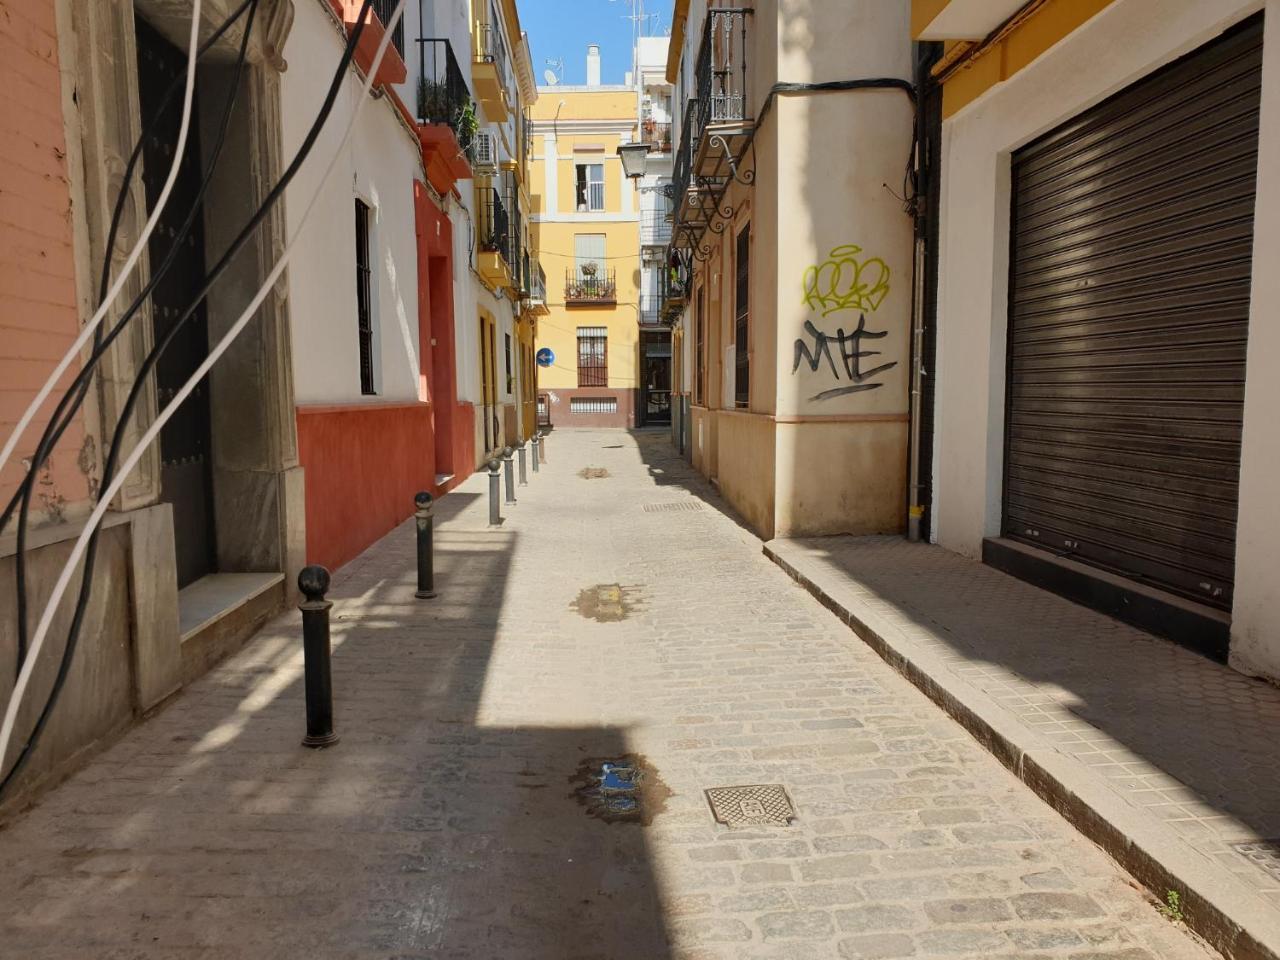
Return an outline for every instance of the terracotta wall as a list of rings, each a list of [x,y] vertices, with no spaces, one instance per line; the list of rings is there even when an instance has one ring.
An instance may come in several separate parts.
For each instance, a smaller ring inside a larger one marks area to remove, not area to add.
[[[70,188],[68,179],[54,7],[53,0],[0,0],[0,387],[0,437],[7,438],[24,409],[78,333],[78,322]],[[86,478],[78,465],[86,439],[79,420],[66,433],[37,489],[37,507],[59,509],[87,497]],[[0,476],[0,498],[7,500],[22,477],[21,458],[30,455],[55,401],[51,397]],[[63,376],[62,385],[68,384],[78,368],[74,366]],[[91,465],[90,450],[83,450],[87,465]]]
[[[434,493],[435,462],[431,405],[421,403],[368,404],[339,407],[299,407],[297,420],[300,459],[305,471],[307,563],[321,563],[332,570],[350,560],[413,513],[413,495],[422,489]]]

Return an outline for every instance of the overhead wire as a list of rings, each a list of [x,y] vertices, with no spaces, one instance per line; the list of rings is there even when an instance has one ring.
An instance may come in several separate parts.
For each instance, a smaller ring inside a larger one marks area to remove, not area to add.
[[[277,200],[313,147],[334,105],[374,2],[365,0],[322,108],[292,163],[206,281],[194,302],[145,361],[117,428],[103,478],[106,486],[62,569],[47,602],[0,727],[0,766],[7,757],[19,708],[57,608],[82,557],[86,564],[67,642],[70,646],[82,627],[91,585],[99,525],[113,497],[167,422],[249,322],[286,268],[296,243],[353,132],[407,0],[399,0],[367,73],[360,97],[343,136],[283,253],[245,310],[139,440],[116,476],[112,475],[121,447],[123,428],[141,391],[142,381],[180,325],[187,320],[207,294],[209,288]],[[63,669],[34,731],[15,764],[0,783],[1,796],[34,746],[39,730],[48,719],[70,660],[64,655]]]

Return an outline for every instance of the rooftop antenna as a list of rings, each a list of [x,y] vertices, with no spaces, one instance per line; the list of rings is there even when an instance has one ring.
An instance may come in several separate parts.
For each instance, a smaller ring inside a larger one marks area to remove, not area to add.
[[[564,60],[561,56],[560,58],[546,58],[545,63],[549,69],[544,72],[544,78],[549,85],[555,85],[563,82],[564,66]],[[556,79],[553,70],[559,70],[559,75]]]

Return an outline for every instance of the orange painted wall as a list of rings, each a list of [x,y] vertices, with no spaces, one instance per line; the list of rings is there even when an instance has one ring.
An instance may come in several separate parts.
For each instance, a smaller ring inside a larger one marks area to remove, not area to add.
[[[298,407],[297,415],[299,454],[305,472],[306,562],[323,564],[332,570],[346,563],[413,513],[413,496],[422,489],[436,494],[431,406],[423,403]]]
[[[53,0],[0,0],[0,437],[6,440],[27,405],[78,333],[71,201],[67,171],[54,7]],[[77,463],[85,438],[81,419],[68,430],[37,490],[37,508],[44,498],[72,503],[88,497],[87,482]],[[59,394],[55,392],[0,476],[0,497],[7,501],[22,477],[21,457],[30,456]],[[68,384],[78,368],[73,365],[62,380]]]

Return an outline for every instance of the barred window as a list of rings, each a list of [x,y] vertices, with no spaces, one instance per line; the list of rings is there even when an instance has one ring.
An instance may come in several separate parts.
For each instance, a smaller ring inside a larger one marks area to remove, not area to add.
[[[578,387],[608,386],[607,365],[607,329],[603,327],[577,327],[578,355]]]
[[[361,393],[365,395],[375,395],[371,279],[371,259],[369,222],[370,208],[358,198],[355,203],[356,267],[357,293],[357,318]]]
[[[746,226],[737,236],[736,251],[736,281],[735,298],[734,353],[735,371],[734,392],[735,406],[748,407],[750,402],[749,302],[750,298],[750,227]]]

